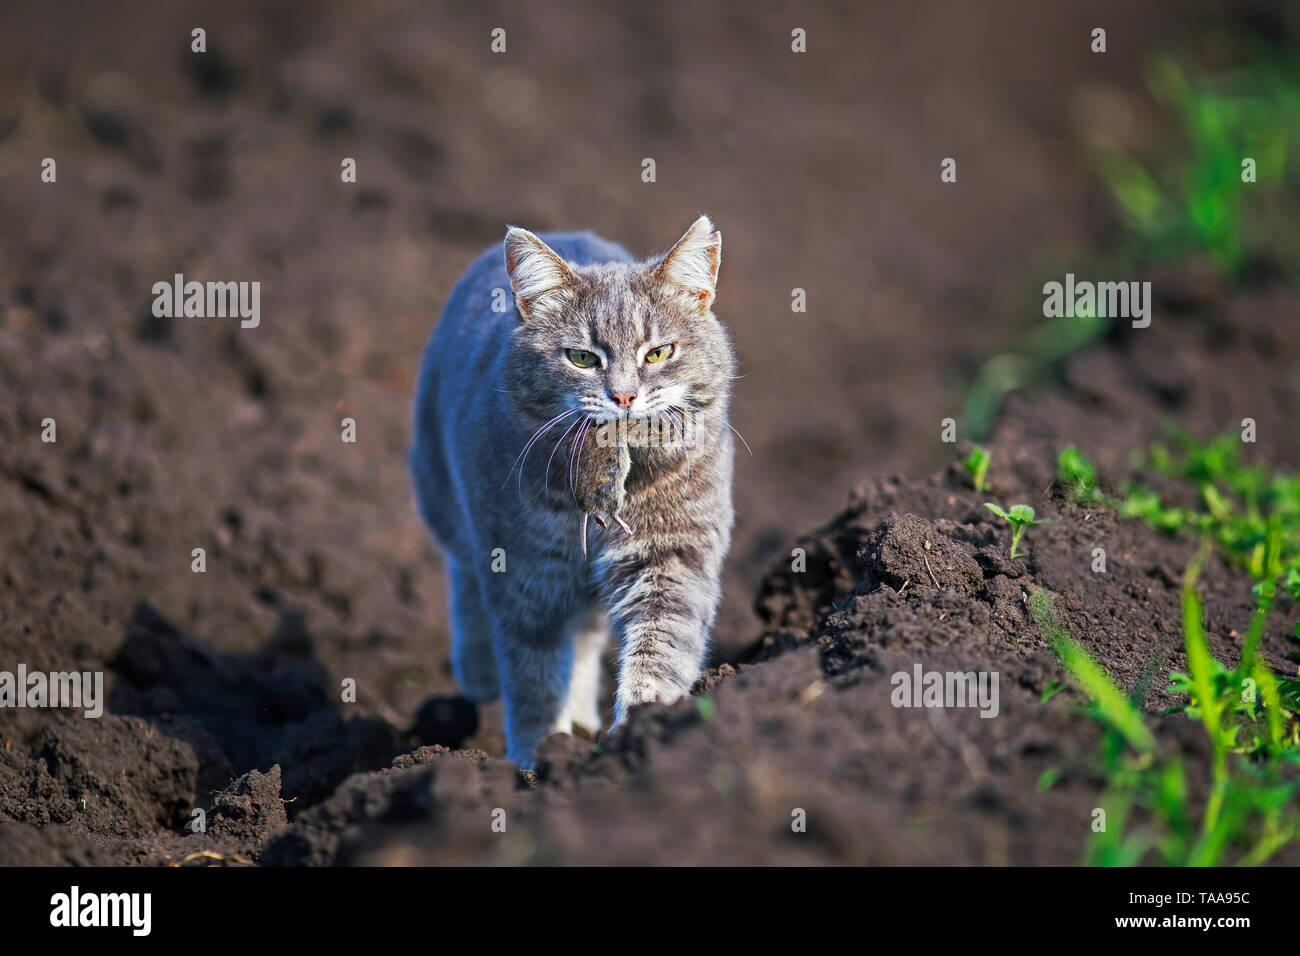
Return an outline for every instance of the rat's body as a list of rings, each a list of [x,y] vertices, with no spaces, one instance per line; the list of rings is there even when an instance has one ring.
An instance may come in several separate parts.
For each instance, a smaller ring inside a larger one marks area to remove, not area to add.
[[[624,429],[619,429],[616,422],[605,426],[592,427],[585,431],[575,457],[572,487],[574,499],[582,513],[580,528],[583,558],[588,556],[587,532],[589,515],[603,529],[607,526],[601,515],[608,515],[629,534],[633,534],[631,526],[620,516],[626,496],[625,484],[631,469],[631,455]]]

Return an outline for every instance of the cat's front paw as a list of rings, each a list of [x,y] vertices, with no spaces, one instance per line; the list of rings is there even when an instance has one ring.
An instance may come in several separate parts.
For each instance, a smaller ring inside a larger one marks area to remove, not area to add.
[[[506,752],[506,758],[521,770],[536,771],[536,755],[537,743],[529,746],[513,746],[507,745]]]
[[[614,722],[610,729],[611,732],[624,724],[631,709],[642,704],[657,703],[670,705],[685,697],[686,691],[676,687],[666,686],[657,681],[647,679],[632,683],[630,687],[621,684],[616,698],[614,714]]]

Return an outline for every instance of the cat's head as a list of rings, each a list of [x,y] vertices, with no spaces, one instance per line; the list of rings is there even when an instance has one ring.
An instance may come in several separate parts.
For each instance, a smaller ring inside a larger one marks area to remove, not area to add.
[[[507,359],[515,407],[530,417],[550,417],[576,409],[578,421],[589,415],[596,424],[618,418],[665,420],[702,411],[727,397],[735,362],[728,336],[712,312],[721,255],[721,236],[707,216],[701,216],[665,255],[643,262],[579,266],[566,262],[531,231],[510,227],[505,240],[505,259],[520,319]]]

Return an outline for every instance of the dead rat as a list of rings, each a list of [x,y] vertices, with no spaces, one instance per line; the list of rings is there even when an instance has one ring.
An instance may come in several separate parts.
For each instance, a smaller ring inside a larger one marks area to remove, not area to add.
[[[573,496],[582,513],[580,528],[583,558],[587,557],[587,525],[589,517],[593,517],[603,530],[607,526],[601,515],[609,515],[630,536],[634,530],[620,515],[626,496],[625,483],[631,467],[631,458],[626,433],[613,422],[588,430],[575,457],[571,485]]]

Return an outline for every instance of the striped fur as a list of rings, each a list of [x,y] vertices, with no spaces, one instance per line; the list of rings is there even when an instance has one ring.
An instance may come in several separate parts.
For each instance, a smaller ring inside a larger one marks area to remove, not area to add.
[[[551,732],[598,728],[600,659],[611,634],[621,646],[614,723],[621,723],[635,704],[679,699],[699,675],[721,595],[720,578],[734,520],[731,499],[733,441],[727,418],[734,359],[728,335],[712,313],[722,237],[702,216],[666,255],[644,262],[590,233],[537,235],[511,227],[503,256],[489,249],[456,285],[424,356],[418,389],[411,461],[420,511],[445,551],[450,582],[453,666],[463,692],[480,701],[505,696],[508,757],[530,767],[539,741]],[[615,522],[593,532],[590,554],[584,559],[573,483],[591,430],[624,417],[631,458],[620,515],[634,531],[628,536]],[[602,359],[596,368],[580,369],[567,357],[567,349],[591,351]],[[494,290],[512,289],[515,308],[493,312]],[[675,345],[667,361],[647,363],[646,353],[666,343]],[[637,394],[623,413],[611,393]]]

